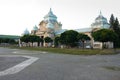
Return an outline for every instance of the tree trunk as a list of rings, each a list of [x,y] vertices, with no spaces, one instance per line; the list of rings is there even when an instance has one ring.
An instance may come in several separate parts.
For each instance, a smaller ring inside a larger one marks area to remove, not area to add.
[[[33,41],[32,43],[32,48],[33,46]]]
[[[38,48],[40,46],[40,42],[38,42]]]
[[[116,54],[116,46],[114,41],[113,44],[114,51]]]
[[[83,45],[83,50],[84,48],[84,41],[82,41]]]
[[[102,49],[104,49],[104,42],[102,42]]]

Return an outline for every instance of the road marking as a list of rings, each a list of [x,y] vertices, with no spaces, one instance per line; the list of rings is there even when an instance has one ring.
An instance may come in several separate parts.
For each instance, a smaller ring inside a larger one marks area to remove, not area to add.
[[[16,50],[15,52],[11,52],[13,53],[17,53]]]
[[[28,56],[23,56],[21,57],[30,58],[28,60],[24,61],[19,64],[7,69],[3,71],[0,71],[0,76],[6,76],[4,75],[14,74],[19,72],[25,68],[30,65],[34,62],[38,60],[40,58]]]
[[[34,55],[35,54],[45,54],[49,52],[42,51],[38,51],[40,52],[37,51],[35,53],[34,51]],[[19,54],[17,53],[22,54],[33,54],[33,53],[26,53],[22,53],[18,51],[11,52],[14,54]]]
[[[46,54],[48,52],[43,52],[45,51],[41,52],[41,53]]]

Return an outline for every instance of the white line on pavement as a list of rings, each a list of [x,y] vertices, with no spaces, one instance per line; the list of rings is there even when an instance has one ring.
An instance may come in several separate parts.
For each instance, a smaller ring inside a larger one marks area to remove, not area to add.
[[[30,65],[34,62],[40,58],[28,56],[21,56],[23,57],[30,58],[28,60],[21,62],[21,63],[10,68],[0,72],[0,76],[6,76],[4,75],[14,74],[19,72],[25,68]]]

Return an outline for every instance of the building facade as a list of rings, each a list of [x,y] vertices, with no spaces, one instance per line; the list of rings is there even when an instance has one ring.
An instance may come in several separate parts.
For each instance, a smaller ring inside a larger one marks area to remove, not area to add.
[[[38,27],[35,25],[32,30],[31,33],[31,35],[36,35],[43,39],[46,37],[50,37],[50,38],[54,39],[55,37],[58,33],[59,31],[60,33],[59,34],[64,31],[62,31],[62,26],[61,22],[58,22],[57,20],[57,16],[54,14],[53,13],[51,7],[48,13],[48,14],[45,15],[43,20],[39,23],[39,27]],[[42,45],[42,46],[46,46],[47,43],[43,42]]]
[[[61,22],[58,22],[57,20],[57,16],[55,14],[54,15],[52,10],[51,7],[48,13],[48,14],[45,15],[43,20],[39,23],[39,27],[38,27],[35,25],[31,31],[30,35],[31,34],[32,35],[36,35],[42,38],[48,37],[52,37],[50,38],[54,39],[56,35],[59,35],[65,31],[67,30],[63,29],[62,30],[62,26]],[[102,48],[102,43],[98,42],[95,42],[91,35],[91,33],[97,30],[104,29],[108,29],[110,28],[110,24],[108,23],[107,18],[104,17],[100,11],[100,14],[96,17],[94,22],[93,22],[89,28],[77,29],[74,30],[80,33],[83,33],[87,35],[91,38],[91,41],[88,42],[86,46],[88,46],[88,45],[94,48]],[[111,48],[113,47],[113,43],[112,45],[109,41],[109,44],[106,44]],[[26,29],[24,32],[24,34],[29,34],[29,31]],[[43,46],[45,46],[45,42],[44,41]]]

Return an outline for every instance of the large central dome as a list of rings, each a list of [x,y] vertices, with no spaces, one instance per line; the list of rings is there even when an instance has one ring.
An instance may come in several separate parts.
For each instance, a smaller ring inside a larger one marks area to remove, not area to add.
[[[50,7],[50,10],[47,15],[44,16],[44,20],[47,21],[56,21],[57,19],[56,15],[54,15]]]
[[[54,17],[57,18],[56,15],[54,15],[50,7],[50,10],[47,15],[44,16],[44,18],[50,17]]]
[[[54,29],[56,26],[57,23],[59,25],[57,21],[57,19],[56,15],[54,15],[51,8],[50,9],[47,15],[44,16],[44,23],[45,21],[47,23],[46,27],[52,29]]]

